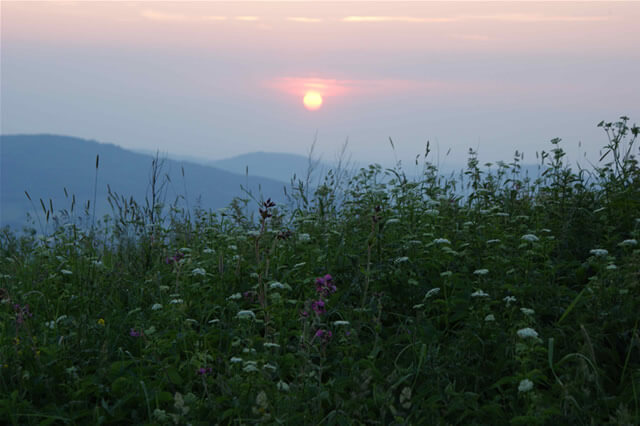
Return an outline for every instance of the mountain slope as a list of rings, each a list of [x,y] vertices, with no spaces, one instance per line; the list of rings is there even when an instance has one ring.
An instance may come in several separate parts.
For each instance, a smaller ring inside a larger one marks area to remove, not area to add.
[[[71,137],[51,135],[1,135],[0,140],[0,224],[19,227],[24,223],[27,211],[33,213],[34,209],[23,192],[27,190],[37,207],[35,210],[42,214],[39,199],[44,199],[46,206],[51,197],[54,210],[69,209],[71,204],[70,197],[73,193],[76,197],[76,211],[89,200],[93,199],[96,155],[100,156],[98,174],[97,217],[111,211],[106,199],[108,183],[112,190],[127,197],[132,196],[139,202],[143,202],[148,191],[150,168],[153,157],[132,152],[111,144],[106,144]],[[165,160],[163,170],[170,180],[167,184],[166,202],[171,203],[179,196],[184,196],[192,209],[197,204],[206,209],[215,209],[227,206],[234,196],[243,195],[241,185],[250,188],[257,196],[259,187],[264,196],[278,200],[282,195],[284,183],[272,179],[247,177],[216,168],[196,164]],[[65,197],[64,188],[69,192],[69,198]],[[181,173],[184,166],[184,179]]]
[[[230,172],[245,175],[248,167],[248,176],[254,176],[265,177],[286,182],[290,182],[291,178],[295,175],[300,179],[305,179],[310,165],[308,158],[300,155],[284,153],[260,152],[254,152],[225,159],[208,162],[211,166],[225,170]],[[320,162],[314,161],[314,166],[313,173],[316,176],[327,170],[327,166]]]

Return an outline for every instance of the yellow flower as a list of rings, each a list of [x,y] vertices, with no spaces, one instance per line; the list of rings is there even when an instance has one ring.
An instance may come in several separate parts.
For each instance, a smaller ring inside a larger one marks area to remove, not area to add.
[[[105,320],[103,318],[99,318],[101,319],[98,319],[97,323],[102,326],[106,325],[105,324]]]

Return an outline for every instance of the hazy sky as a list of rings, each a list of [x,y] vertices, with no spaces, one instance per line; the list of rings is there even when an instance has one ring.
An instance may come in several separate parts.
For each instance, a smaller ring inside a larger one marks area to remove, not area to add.
[[[354,160],[390,163],[394,158],[387,138],[393,137],[398,158],[406,163],[423,152],[426,140],[439,144],[444,164],[464,163],[469,147],[479,150],[481,161],[510,159],[516,149],[525,152],[525,162],[535,162],[535,152],[550,148],[549,139],[560,136],[574,161],[585,151],[593,158],[607,139],[596,123],[626,115],[640,123],[640,3],[596,2],[323,2],[1,2],[1,133],[54,133],[93,139],[136,149],[159,149],[170,153],[216,159],[258,150],[306,154],[317,132],[317,151],[331,160],[347,137]],[[315,91],[324,99],[320,109],[307,110],[302,101],[307,91]]]

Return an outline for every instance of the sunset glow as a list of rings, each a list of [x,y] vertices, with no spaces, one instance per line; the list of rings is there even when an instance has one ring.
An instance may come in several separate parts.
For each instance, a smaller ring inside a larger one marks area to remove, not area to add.
[[[304,97],[303,102],[306,108],[311,111],[319,109],[322,105],[323,101],[322,96],[316,91],[308,91]]]

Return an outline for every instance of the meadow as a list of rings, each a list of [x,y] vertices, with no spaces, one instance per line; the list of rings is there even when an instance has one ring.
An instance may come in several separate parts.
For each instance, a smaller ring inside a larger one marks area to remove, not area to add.
[[[111,193],[112,216],[92,218],[90,203],[83,213],[56,213],[34,200],[31,230],[21,235],[4,228],[0,236],[0,422],[11,424],[445,424],[640,424],[640,170],[635,142],[640,129],[623,117],[617,122],[602,122],[604,146],[601,162],[585,169],[568,164],[560,139],[551,140],[549,151],[539,153],[541,176],[527,177],[520,170],[522,155],[516,152],[511,163],[497,162],[487,171],[470,150],[467,168],[448,178],[440,175],[427,150],[417,161],[424,173],[409,179],[400,166],[386,170],[374,164],[351,175],[330,170],[316,188],[295,180],[280,202],[280,194],[246,194],[221,212],[190,211],[163,202],[160,181],[152,182],[152,195],[143,203]]]

